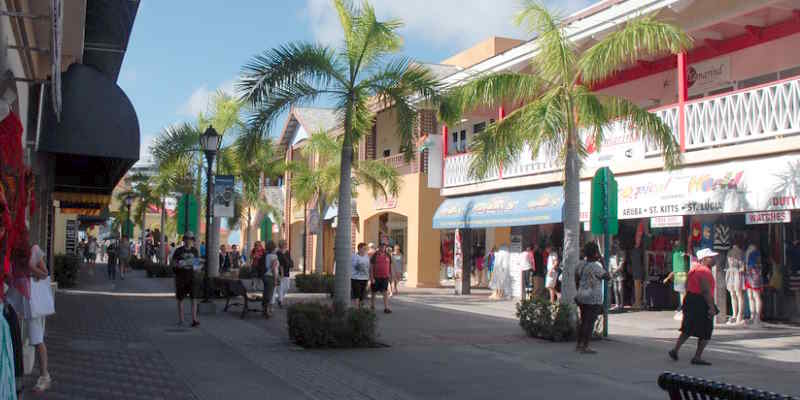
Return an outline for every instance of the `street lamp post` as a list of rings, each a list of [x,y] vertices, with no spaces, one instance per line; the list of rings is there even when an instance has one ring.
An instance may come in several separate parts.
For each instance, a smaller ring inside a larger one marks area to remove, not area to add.
[[[128,228],[132,223],[130,220],[131,214],[131,207],[134,200],[133,196],[127,196],[124,200],[125,204],[127,207],[127,213],[126,220],[124,224],[123,229],[124,230],[123,235],[128,235],[132,236],[132,232],[127,232]]]
[[[211,243],[211,231],[213,215],[212,195],[214,182],[214,177],[212,168],[215,156],[218,151],[221,137],[213,127],[209,126],[200,139],[202,149],[205,155],[207,163],[207,169],[206,174],[207,178],[206,213],[206,227],[205,236],[206,250],[204,280],[204,303],[210,302],[210,282],[209,278],[210,262],[208,255],[210,254],[209,247]]]

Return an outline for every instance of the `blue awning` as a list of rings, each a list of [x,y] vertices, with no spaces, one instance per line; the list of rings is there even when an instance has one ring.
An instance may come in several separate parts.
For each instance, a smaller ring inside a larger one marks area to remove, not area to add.
[[[561,186],[547,188],[516,191],[447,199],[438,207],[433,219],[433,229],[504,227],[558,223],[562,221],[562,211],[564,200],[563,190]]]

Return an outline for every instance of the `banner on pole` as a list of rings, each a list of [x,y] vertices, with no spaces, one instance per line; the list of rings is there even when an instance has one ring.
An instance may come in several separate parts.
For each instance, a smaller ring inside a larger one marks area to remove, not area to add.
[[[233,175],[216,175],[214,183],[213,208],[214,217],[227,217],[229,218],[234,216],[234,186],[235,180]]]

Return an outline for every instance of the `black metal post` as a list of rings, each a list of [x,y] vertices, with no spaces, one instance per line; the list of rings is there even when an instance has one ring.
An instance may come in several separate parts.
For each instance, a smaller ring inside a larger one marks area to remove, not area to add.
[[[206,228],[205,235],[206,251],[205,260],[204,283],[204,298],[203,302],[210,302],[210,281],[209,277],[210,261],[210,242],[213,216],[212,193],[214,189],[214,178],[212,168],[215,154],[211,151],[206,151],[205,154],[207,162],[207,184],[206,207]]]

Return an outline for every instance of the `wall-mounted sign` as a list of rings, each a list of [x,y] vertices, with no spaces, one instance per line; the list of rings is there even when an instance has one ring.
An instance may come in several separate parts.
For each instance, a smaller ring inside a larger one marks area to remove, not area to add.
[[[708,91],[718,89],[724,86],[730,82],[730,56],[723,56],[706,61],[690,65],[687,72],[688,87],[689,95],[703,94]]]
[[[386,196],[378,195],[375,201],[375,210],[389,209],[393,209],[397,207],[398,201],[397,197],[390,196]]]
[[[787,223],[791,222],[791,215],[790,211],[770,211],[766,212],[746,213],[746,224],[750,225],[757,224]]]
[[[522,235],[511,235],[510,238],[510,251],[513,253],[518,253],[522,251]]]
[[[650,224],[651,228],[662,228],[683,227],[683,216],[662,216],[660,217],[652,217],[650,220]]]

